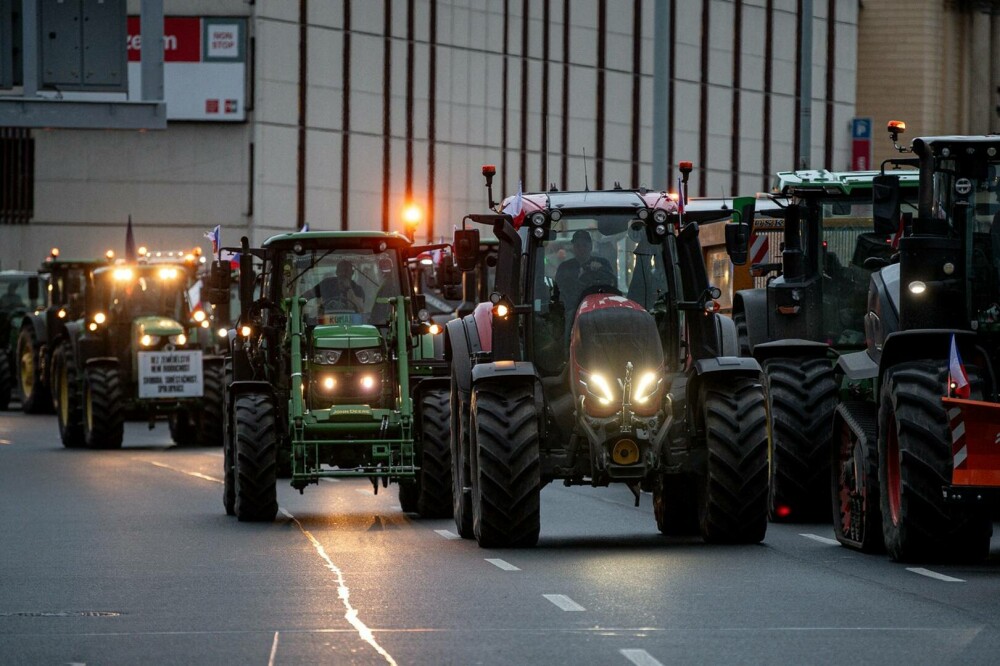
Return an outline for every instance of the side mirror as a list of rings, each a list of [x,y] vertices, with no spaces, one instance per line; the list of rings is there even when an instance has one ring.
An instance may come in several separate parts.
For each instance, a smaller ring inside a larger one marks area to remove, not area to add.
[[[38,301],[39,295],[39,279],[36,275],[28,278],[28,293],[29,299],[33,306]]]
[[[206,300],[213,305],[221,305],[229,302],[231,276],[228,262],[213,261],[210,268],[210,272],[203,290]]]
[[[480,237],[478,229],[464,229],[460,230],[456,230],[454,242],[455,252],[455,260],[460,271],[465,272],[474,271],[477,267],[479,256]]]
[[[881,235],[891,235],[899,229],[900,209],[900,180],[897,175],[889,174],[881,174],[873,177],[873,213],[874,231]]]
[[[726,249],[733,264],[742,266],[746,264],[748,252],[749,231],[750,225],[744,222],[726,223],[725,228]]]

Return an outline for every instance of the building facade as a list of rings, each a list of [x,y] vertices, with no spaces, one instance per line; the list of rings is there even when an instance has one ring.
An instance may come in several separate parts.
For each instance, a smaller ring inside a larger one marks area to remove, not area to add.
[[[850,120],[855,114],[859,9],[853,0],[261,0],[164,0],[165,16],[245,21],[246,76],[241,121],[173,120],[161,131],[33,129],[33,202],[28,222],[0,225],[0,268],[34,267],[52,245],[60,245],[65,255],[90,255],[123,246],[126,220],[131,216],[139,243],[172,249],[207,243],[202,234],[220,224],[226,245],[247,234],[255,241],[308,224],[311,230],[401,229],[400,212],[407,201],[420,205],[427,215],[418,239],[448,237],[465,213],[486,209],[481,164],[497,165],[496,194],[513,194],[521,181],[524,190],[627,187],[676,189],[676,168],[668,167],[663,182],[653,182],[654,126],[665,128],[667,165],[686,159],[696,164],[689,193],[714,197],[765,190],[772,172],[802,166],[844,169],[850,165]],[[668,98],[662,114],[654,114],[654,79],[665,76]],[[129,13],[139,13],[139,0],[130,0]],[[807,32],[799,18],[811,14]]]

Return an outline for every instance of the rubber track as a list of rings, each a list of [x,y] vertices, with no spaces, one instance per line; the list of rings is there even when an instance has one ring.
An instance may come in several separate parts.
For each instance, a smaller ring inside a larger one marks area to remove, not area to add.
[[[203,398],[200,411],[198,413],[196,439],[198,445],[218,447],[222,442],[224,413],[223,394],[224,371],[221,359],[212,359],[203,363]]]
[[[833,415],[837,405],[837,388],[832,365],[828,359],[775,358],[765,362],[764,371],[770,400],[772,439],[769,511],[771,520],[792,522],[799,521],[830,520],[830,502],[828,486]],[[776,510],[781,505],[792,510],[786,518],[777,515]]]
[[[452,504],[451,455],[449,434],[450,424],[450,390],[431,389],[424,394],[420,406],[421,442],[420,481],[417,511],[423,518],[449,518],[453,517]]]
[[[530,386],[512,386],[505,382],[483,382],[474,388],[472,399],[473,436],[477,454],[473,494],[474,532],[480,547],[527,547],[537,544],[540,527],[540,471],[538,429],[533,392]]]
[[[700,514],[702,536],[706,541],[721,543],[755,543],[763,540],[767,526],[767,445],[765,401],[759,383],[746,379],[737,379],[726,384],[708,385],[705,390],[703,403],[707,452],[707,486]]]
[[[260,522],[274,521],[278,507],[276,496],[276,461],[277,439],[274,407],[269,397],[261,394],[245,394],[237,397],[235,402],[236,458],[235,512],[239,521]]]
[[[94,449],[117,449],[122,447],[124,420],[124,396],[117,368],[96,366],[85,369],[85,379],[89,388],[92,430],[87,431],[86,419],[84,425],[86,445]]]
[[[14,383],[14,379],[6,350],[0,349],[0,411],[4,411],[8,409],[12,395]]]
[[[930,560],[942,558],[979,559],[987,555],[992,527],[988,519],[967,506],[949,505],[942,500],[941,487],[951,482],[952,461],[950,429],[941,397],[945,392],[948,368],[944,362],[915,361],[900,364],[888,371],[883,387],[879,418],[879,456],[884,456],[886,448],[885,427],[892,409],[895,413],[901,462],[901,525],[893,526],[888,500],[885,466],[880,466],[883,526],[887,550],[892,558],[899,561]],[[981,381],[975,372],[969,371],[973,397],[982,396]]]
[[[831,444],[832,465],[831,470],[832,494],[832,512],[835,536],[844,545],[869,553],[884,552],[879,494],[878,469],[877,422],[878,415],[875,402],[853,401],[839,404],[836,413],[840,416],[835,421],[836,432],[832,435],[836,438]],[[862,466],[866,478],[862,481],[867,487],[866,514],[863,519],[863,525],[855,528],[860,535],[844,535],[843,515],[841,491],[848,492],[842,485],[841,468],[845,461],[842,457],[841,444],[842,431],[845,427],[851,434],[853,445],[860,441],[865,445],[866,454]]]
[[[82,397],[79,390],[79,382],[75,356],[68,342],[63,341],[56,349],[53,355],[53,387],[55,396],[59,396],[61,389],[61,368],[66,367],[65,378],[68,385],[67,396],[68,406],[68,418],[66,422],[62,422],[62,414],[61,405],[56,404],[57,423],[63,445],[67,448],[79,448],[85,445],[83,426]]]

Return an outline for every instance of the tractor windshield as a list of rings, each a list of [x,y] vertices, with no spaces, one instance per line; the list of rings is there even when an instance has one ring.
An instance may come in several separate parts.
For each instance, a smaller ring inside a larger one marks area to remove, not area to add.
[[[401,295],[399,268],[400,262],[394,249],[377,251],[373,248],[351,248],[347,249],[316,249],[299,254],[290,250],[279,254],[276,265],[281,267],[280,292],[285,299],[295,296],[307,299],[304,313],[306,324],[371,324],[381,326],[388,325],[392,307],[388,304],[376,303],[377,299]]]
[[[117,268],[109,273],[111,279],[106,284],[108,306],[113,318],[121,322],[128,321],[141,316],[153,316],[168,317],[179,322],[186,321],[186,272],[182,267],[165,265],[150,265],[127,268]]]
[[[29,277],[24,275],[6,276],[0,274],[0,313],[10,314],[19,311],[33,309],[38,306],[41,295],[46,286],[45,281],[40,281],[38,298],[31,300],[29,293]]]
[[[648,310],[668,288],[662,257],[646,239],[645,223],[635,218],[634,210],[594,213],[565,214],[552,224],[549,236],[541,242],[533,256],[532,282],[527,295],[533,304],[533,359],[546,375],[561,372],[567,357],[570,335],[576,311],[584,297],[593,293],[611,293],[626,297]],[[522,227],[526,247],[528,229]]]

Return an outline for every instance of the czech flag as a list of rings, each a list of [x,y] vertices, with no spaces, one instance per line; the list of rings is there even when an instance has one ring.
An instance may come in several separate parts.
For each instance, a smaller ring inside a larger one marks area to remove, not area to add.
[[[903,215],[900,216],[899,225],[897,231],[892,235],[890,240],[890,244],[893,249],[898,249],[900,240],[903,237],[905,229],[905,221]]]
[[[216,225],[213,230],[204,234],[204,237],[210,240],[212,244],[212,254],[218,254],[221,243],[221,225]]]
[[[679,214],[683,215],[685,211],[686,195],[685,191],[682,177],[678,175],[678,198],[677,205]]]
[[[513,225],[515,229],[519,229],[525,218],[525,212],[523,208],[523,194],[521,181],[519,179],[518,191],[513,201],[505,212],[511,216]]]
[[[957,348],[955,335],[953,333],[951,341],[951,345],[949,359],[948,382],[950,396],[966,399],[970,399],[971,391],[967,374]]]

